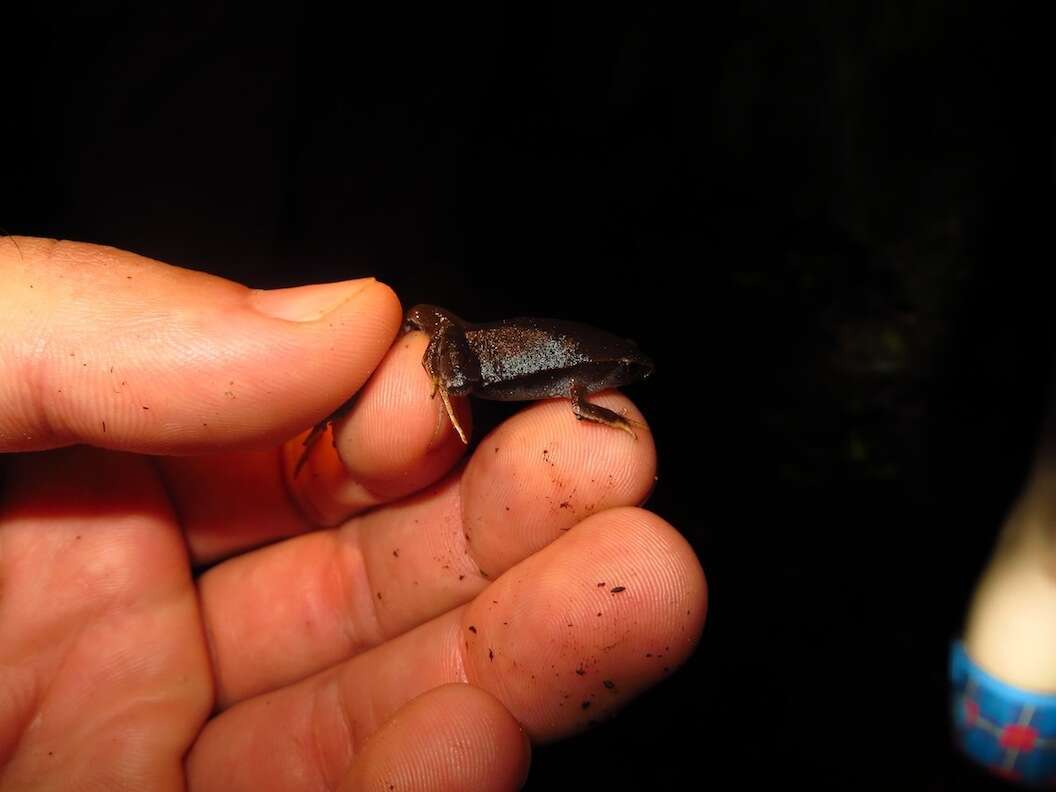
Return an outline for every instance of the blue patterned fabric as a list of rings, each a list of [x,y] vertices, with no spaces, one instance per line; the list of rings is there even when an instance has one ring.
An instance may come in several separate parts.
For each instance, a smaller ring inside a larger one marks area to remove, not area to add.
[[[958,641],[952,645],[950,668],[952,709],[955,738],[962,751],[974,761],[984,766],[996,775],[1029,788],[1056,789],[1056,694],[1031,692],[1014,687],[995,678],[976,665],[968,655],[962,642]]]

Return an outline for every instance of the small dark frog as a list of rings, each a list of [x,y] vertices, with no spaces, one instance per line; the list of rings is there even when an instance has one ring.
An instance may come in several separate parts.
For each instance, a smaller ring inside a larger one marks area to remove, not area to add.
[[[424,331],[430,338],[422,363],[443,400],[449,417],[464,442],[469,442],[453,411],[449,395],[468,395],[499,401],[526,401],[563,396],[570,398],[575,416],[634,433],[628,420],[617,413],[586,401],[586,394],[639,381],[651,375],[654,365],[632,342],[579,323],[551,319],[519,318],[479,324],[470,323],[441,308],[419,304],[406,313],[404,329]]]
[[[466,322],[445,309],[420,304],[406,312],[403,332],[420,330],[430,337],[422,362],[434,385],[433,397],[439,391],[451,422],[465,444],[469,440],[459,423],[449,397],[468,395],[497,401],[526,401],[565,396],[569,398],[575,418],[597,422],[635,435],[630,421],[616,412],[588,402],[586,394],[647,379],[654,369],[652,361],[640,352],[635,343],[583,324],[560,320],[536,318],[520,318],[477,324]],[[298,473],[312,445],[344,408],[317,424],[304,443],[306,448],[297,466]]]

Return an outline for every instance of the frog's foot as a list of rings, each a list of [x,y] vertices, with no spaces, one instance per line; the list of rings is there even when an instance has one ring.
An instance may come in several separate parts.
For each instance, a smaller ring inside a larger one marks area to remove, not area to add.
[[[572,410],[577,420],[588,420],[628,432],[633,438],[638,439],[633,427],[639,424],[614,411],[591,403],[586,400],[587,388],[577,383],[573,383],[570,392]]]
[[[305,464],[312,449],[322,435],[333,422],[342,417],[351,410],[357,399],[357,395],[353,395],[332,413],[314,426],[303,442],[304,449],[295,467],[293,475],[295,478]],[[336,437],[333,437],[333,444],[336,449]]]
[[[466,434],[458,420],[446,388],[440,386],[438,388],[448,416],[453,426],[458,433],[464,444],[468,445],[468,439]]]
[[[305,464],[312,448],[326,430],[332,419],[332,415],[316,424],[311,431],[306,437],[302,444],[304,449],[294,469],[294,478],[296,478]]]

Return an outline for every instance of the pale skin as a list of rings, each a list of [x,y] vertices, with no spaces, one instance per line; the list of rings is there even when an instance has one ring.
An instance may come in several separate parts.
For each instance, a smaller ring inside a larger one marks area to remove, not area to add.
[[[699,562],[675,528],[641,507],[654,484],[656,461],[652,438],[576,421],[564,400],[533,402],[468,452],[444,415],[421,363],[427,339],[420,332],[398,337],[402,308],[391,289],[370,279],[265,293],[110,248],[47,240],[0,238],[0,568],[0,789],[298,790],[505,790],[518,788],[528,772],[531,744],[557,740],[612,716],[631,698],[665,678],[690,655],[703,627],[707,591]],[[291,476],[306,430],[358,391],[353,408],[333,426],[334,442],[316,443],[299,477]],[[644,419],[622,395],[609,391],[591,399],[645,426]],[[472,432],[468,403],[453,399],[460,422]]]

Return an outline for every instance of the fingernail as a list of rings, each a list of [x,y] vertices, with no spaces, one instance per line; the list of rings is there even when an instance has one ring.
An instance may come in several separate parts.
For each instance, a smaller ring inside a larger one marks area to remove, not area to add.
[[[290,288],[266,290],[253,290],[248,297],[249,303],[255,310],[270,317],[299,322],[308,322],[318,320],[356,295],[375,282],[374,278],[359,279],[323,284],[316,284]]]

